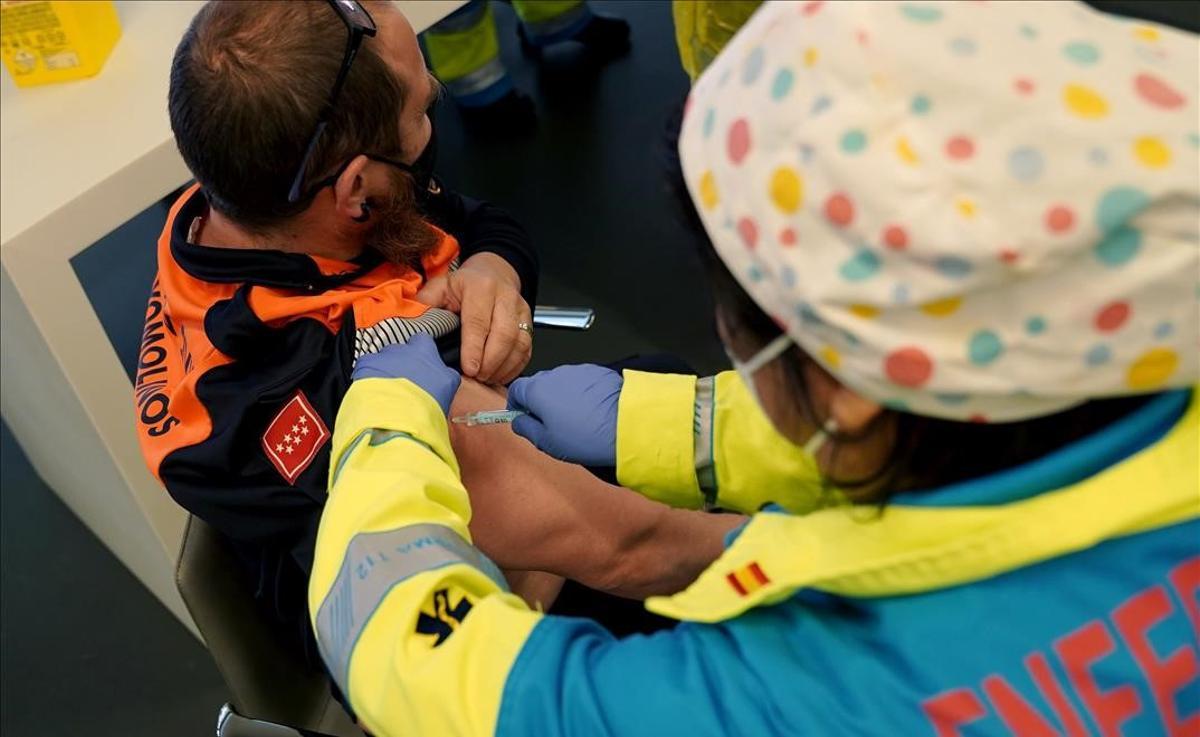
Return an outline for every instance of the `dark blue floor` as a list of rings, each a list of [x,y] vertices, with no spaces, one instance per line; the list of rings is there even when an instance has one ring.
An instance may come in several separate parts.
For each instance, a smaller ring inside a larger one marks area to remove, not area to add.
[[[35,475],[5,424],[0,432],[0,569],[0,723],[0,732],[7,737],[37,737],[53,735],[210,735],[217,710],[226,699],[224,687],[205,650],[79,521]]]

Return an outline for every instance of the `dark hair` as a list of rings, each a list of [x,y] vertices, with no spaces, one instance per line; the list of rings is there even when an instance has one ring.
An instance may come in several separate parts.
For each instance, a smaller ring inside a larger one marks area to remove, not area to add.
[[[204,189],[213,207],[248,229],[263,231],[304,209],[308,202],[287,203],[288,189],[341,66],[349,32],[328,3],[314,0],[279,2],[212,0],[196,15],[176,50],[170,74],[169,115],[176,142],[185,162]],[[318,181],[358,154],[398,155],[401,148],[398,117],[405,91],[390,67],[377,53],[376,39],[365,38],[347,78],[334,113],[311,159],[308,183]]]
[[[1029,462],[1093,433],[1147,403],[1149,396],[1133,396],[1089,401],[1066,411],[1018,422],[998,424],[963,422],[927,417],[896,410],[885,411],[896,419],[895,440],[885,464],[865,478],[828,480],[853,496],[856,490],[868,487],[882,489],[872,494],[871,500],[884,504],[891,495],[904,491],[929,490],[964,480],[979,477]],[[782,333],[780,328],[749,296],[717,255],[687,189],[676,149],[681,111],[669,122],[666,153],[669,190],[679,205],[682,224],[694,237],[709,276],[714,301],[728,330],[749,335],[762,346]],[[780,356],[787,380],[803,417],[815,427],[823,426],[827,418],[813,405],[804,375],[816,362],[797,346]],[[856,438],[843,436],[834,439],[852,443]]]

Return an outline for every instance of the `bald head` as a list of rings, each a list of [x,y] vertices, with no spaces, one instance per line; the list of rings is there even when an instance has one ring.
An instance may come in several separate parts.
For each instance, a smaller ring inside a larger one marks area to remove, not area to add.
[[[287,204],[287,192],[342,64],[348,38],[347,27],[328,3],[319,0],[282,2],[213,0],[203,7],[180,42],[172,65],[169,104],[172,128],[183,158],[218,210],[248,229],[268,229],[304,209],[308,203]],[[367,3],[379,29],[375,38],[365,38],[325,131],[310,162],[306,187],[331,173],[353,157],[366,153],[405,159],[405,152],[419,149],[423,142],[405,141],[405,135],[419,135],[404,123],[404,112],[414,104],[421,106],[427,91],[423,63],[411,29],[401,15],[385,3]]]

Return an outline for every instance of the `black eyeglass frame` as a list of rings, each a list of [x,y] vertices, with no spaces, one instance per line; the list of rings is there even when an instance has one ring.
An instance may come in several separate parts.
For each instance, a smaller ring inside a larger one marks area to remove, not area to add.
[[[377,30],[374,20],[365,8],[355,0],[326,0],[347,27],[348,39],[341,67],[327,102],[321,112],[292,182],[287,199],[288,204],[295,204],[312,196],[314,192],[336,180],[336,174],[332,179],[326,178],[312,187],[307,194],[302,192],[310,161],[318,144],[336,109],[336,105],[349,72],[360,48],[364,37],[375,37]],[[409,170],[407,165],[380,157],[370,157]]]

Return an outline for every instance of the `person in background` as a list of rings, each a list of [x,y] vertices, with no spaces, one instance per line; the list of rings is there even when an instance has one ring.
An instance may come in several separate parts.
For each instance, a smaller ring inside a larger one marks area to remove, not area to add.
[[[736,33],[762,4],[762,0],[672,0],[672,10],[676,40],[682,66],[693,83]]]
[[[530,611],[470,541],[470,510],[444,420],[457,378],[427,342],[381,351],[355,380],[336,419],[329,502],[321,520],[309,597],[320,653],[372,735],[592,735],[1061,734],[1192,735],[1200,731],[1200,493],[1200,349],[1200,165],[1197,134],[1200,46],[1192,33],[1107,17],[1079,3],[826,3],[805,14],[793,3],[766,3],[701,77],[692,92],[679,137],[680,187],[711,266],[719,331],[737,370],[706,380],[569,365],[513,382],[508,405],[526,413],[513,428],[550,454],[582,462],[616,462],[618,479],[674,506],[728,506],[754,515],[718,559],[682,594],[648,599],[647,607],[683,622],[669,631],[619,641],[589,622]]]
[[[536,123],[534,102],[516,88],[499,55],[500,47],[491,5],[487,0],[472,0],[432,27],[422,37],[432,71],[444,84],[469,124],[508,131],[526,130]],[[629,26],[624,20],[592,11],[586,0],[510,0],[520,22],[518,28],[522,49],[527,55],[538,58],[545,47],[568,42],[581,43],[595,59],[604,62],[624,54],[629,48]]]
[[[522,371],[532,352],[531,306],[536,292],[538,259],[526,231],[503,209],[446,190],[433,175],[437,141],[427,111],[439,95],[408,22],[392,3],[212,2],[202,7],[178,46],[171,72],[168,113],[182,157],[197,180],[174,205],[158,242],[158,272],[147,307],[134,396],[139,439],[146,464],[179,504],[214,527],[230,542],[257,601],[288,644],[317,663],[304,598],[330,462],[330,429],[356,365],[385,346],[428,335],[470,377],[455,400],[458,413],[503,407],[501,386]],[[550,604],[564,575],[605,591],[637,596],[681,588],[719,552],[721,536],[734,523],[708,515],[665,514],[658,505],[536,451],[505,428],[471,428],[455,440],[465,480],[475,496],[475,535],[532,603]]]

